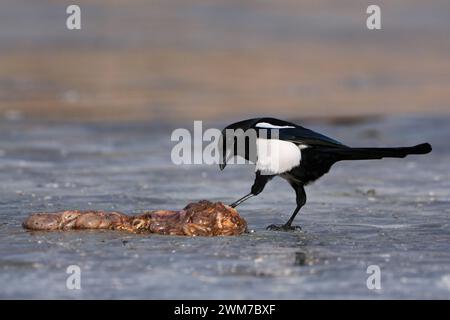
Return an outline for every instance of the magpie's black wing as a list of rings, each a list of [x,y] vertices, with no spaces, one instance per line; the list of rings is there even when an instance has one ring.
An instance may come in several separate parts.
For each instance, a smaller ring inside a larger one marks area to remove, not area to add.
[[[273,118],[260,118],[258,119],[253,119],[253,127],[260,129],[267,128],[278,129],[279,140],[289,141],[294,143],[298,145],[304,144],[310,146],[322,146],[338,148],[346,148],[347,146],[338,141],[326,136],[309,129],[303,127],[290,122],[285,121]]]
[[[301,144],[309,146],[321,146],[341,148],[346,146],[340,142],[331,138],[321,134],[309,129],[300,126],[296,126],[293,128],[289,128],[279,129],[279,140],[289,141],[299,145]]]

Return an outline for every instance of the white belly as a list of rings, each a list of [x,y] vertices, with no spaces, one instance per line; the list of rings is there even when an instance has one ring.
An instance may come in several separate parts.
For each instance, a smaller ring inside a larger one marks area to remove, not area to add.
[[[296,144],[286,141],[271,139],[262,139],[258,138],[256,142],[257,159],[256,166],[256,171],[260,171],[264,175],[274,175],[286,172],[299,165],[301,160],[301,150]]]

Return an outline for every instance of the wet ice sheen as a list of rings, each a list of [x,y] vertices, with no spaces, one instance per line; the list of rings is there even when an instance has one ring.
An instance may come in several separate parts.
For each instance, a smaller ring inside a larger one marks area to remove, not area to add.
[[[295,222],[303,226],[303,232],[287,233],[265,231],[265,226],[286,221],[294,207],[294,196],[289,186],[280,179],[275,179],[260,196],[250,200],[238,209],[255,232],[239,237],[197,238],[138,235],[104,231],[28,232],[21,228],[21,222],[32,211],[54,211],[66,208],[114,210],[129,212],[150,209],[173,209],[202,198],[232,202],[247,192],[252,184],[253,168],[229,166],[223,173],[214,166],[177,167],[170,164],[170,130],[161,125],[156,127],[149,124],[115,125],[55,124],[3,121],[0,127],[0,176],[1,180],[0,219],[0,264],[1,298],[288,298],[450,298],[450,175],[449,118],[427,118],[399,117],[345,127],[313,124],[308,125],[351,145],[412,145],[425,141],[433,143],[434,152],[426,157],[409,157],[404,160],[394,160],[342,163],[335,166],[330,174],[307,189],[309,200]],[[373,264],[380,265],[382,291],[369,291],[366,286],[366,267]],[[82,271],[81,290],[66,290],[66,267],[78,264]]]

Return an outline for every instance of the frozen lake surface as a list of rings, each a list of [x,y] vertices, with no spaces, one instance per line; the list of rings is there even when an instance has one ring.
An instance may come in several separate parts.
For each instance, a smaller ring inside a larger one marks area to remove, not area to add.
[[[238,208],[254,232],[239,237],[191,238],[132,234],[109,231],[30,232],[22,230],[21,223],[31,212],[70,209],[99,209],[132,212],[149,209],[178,209],[193,201],[204,199],[231,202],[247,193],[253,181],[253,167],[229,167],[221,173],[217,166],[176,166],[170,163],[171,126],[144,124],[109,125],[71,124],[2,120],[0,127],[0,271],[0,298],[167,298],[220,299],[377,298],[450,298],[450,117],[395,117],[358,123],[347,126],[313,123],[306,125],[353,146],[407,146],[427,141],[433,144],[434,150],[430,155],[378,161],[342,162],[334,166],[330,173],[307,189],[308,201],[296,221],[304,230],[290,233],[265,231],[267,224],[286,222],[294,207],[294,195],[289,185],[280,179],[272,181],[261,195],[246,202]],[[81,290],[68,290],[66,269],[70,264],[81,267]],[[378,265],[381,271],[381,290],[369,290],[366,285],[368,265]]]

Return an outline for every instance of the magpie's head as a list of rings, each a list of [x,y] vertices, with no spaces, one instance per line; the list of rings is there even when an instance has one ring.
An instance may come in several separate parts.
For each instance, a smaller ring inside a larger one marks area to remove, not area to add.
[[[234,123],[226,127],[222,131],[219,142],[220,158],[219,166],[220,170],[224,169],[229,161],[231,159],[235,156],[240,156],[248,160],[252,160],[254,155],[256,155],[256,151],[253,151],[253,145],[256,149],[256,133],[252,130],[251,130],[260,118],[253,119],[250,119]]]

